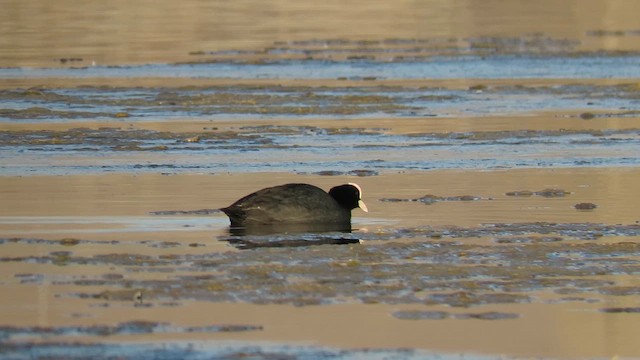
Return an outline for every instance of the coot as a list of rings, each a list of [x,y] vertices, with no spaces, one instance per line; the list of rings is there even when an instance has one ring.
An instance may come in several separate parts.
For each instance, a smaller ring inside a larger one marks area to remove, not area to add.
[[[367,213],[367,207],[361,199],[362,191],[357,184],[351,183],[337,186],[330,189],[329,193],[313,185],[298,183],[291,183],[278,186],[266,188],[245,196],[229,206],[221,209],[229,218],[231,222],[231,227],[246,227],[260,225],[308,224],[313,225],[334,224],[338,226],[350,227],[351,209],[360,208]]]

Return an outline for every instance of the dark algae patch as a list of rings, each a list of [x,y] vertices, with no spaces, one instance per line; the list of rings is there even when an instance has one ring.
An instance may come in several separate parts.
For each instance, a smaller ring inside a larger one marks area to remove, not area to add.
[[[571,192],[566,191],[562,189],[552,188],[542,189],[544,190],[534,191],[524,190],[512,191],[508,192],[504,195],[510,196],[519,197],[539,196],[547,198],[563,197],[571,194]]]
[[[253,331],[262,330],[262,326],[244,325],[216,325],[196,327],[184,327],[172,325],[168,323],[145,321],[130,321],[111,326],[104,325],[90,326],[71,326],[49,327],[28,327],[0,326],[0,340],[4,341],[13,340],[16,338],[28,338],[30,337],[43,338],[54,336],[108,336],[121,335],[144,334],[175,333],[197,333],[220,332],[230,332]]]
[[[82,360],[90,358],[97,358],[127,360],[188,359],[364,359],[423,359],[433,354],[412,349],[345,349],[298,345],[270,343],[257,343],[253,344],[233,343],[199,342],[195,341],[185,342],[176,342],[167,343],[120,343],[116,344],[96,343],[35,342],[1,344],[0,355],[10,359],[22,359],[27,352],[30,359],[57,359]],[[448,356],[447,359],[465,359],[465,356]],[[89,358],[88,354],[97,354]]]
[[[460,38],[446,37],[365,39],[357,40],[345,38],[327,39],[315,39],[284,41],[276,41],[271,45],[263,48],[251,50],[194,50],[188,53],[195,58],[192,63],[220,63],[267,64],[293,60],[302,61],[311,61],[318,60],[336,62],[353,62],[366,61],[387,63],[392,62],[417,62],[439,57],[494,56],[583,56],[588,54],[577,50],[580,41],[552,37],[542,33],[535,33],[521,36],[505,37],[484,36]],[[587,34],[591,36],[612,36],[634,35],[634,32],[623,32],[617,33],[595,30]]]
[[[573,206],[576,208],[574,209],[587,211],[589,210],[593,210],[597,208],[597,205],[593,203],[588,203],[584,202],[586,203],[579,203]]]
[[[195,210],[163,210],[153,211],[149,212],[150,215],[165,216],[191,215],[200,215],[204,216],[209,215],[221,213],[220,209],[199,209]]]
[[[409,112],[412,107],[408,100],[403,97],[405,90],[389,89],[383,87],[373,90],[365,88],[349,88],[285,87],[276,85],[254,86],[243,86],[238,85],[223,87],[187,87],[171,89],[151,87],[147,88],[103,87],[82,87],[67,89],[20,89],[0,90],[0,118],[18,120],[100,118],[126,119],[134,121],[152,116],[165,118],[179,116],[231,116],[235,115],[306,116],[324,115],[329,116],[359,115],[377,113],[401,114]],[[20,108],[3,107],[3,104],[15,106],[16,102],[25,106]]]
[[[0,108],[0,118],[5,118],[17,120],[48,119],[63,118],[72,119],[85,118],[108,117],[117,118],[119,113],[94,112],[84,111],[67,111],[55,110],[39,107],[32,107],[25,109],[12,109]]]
[[[481,294],[464,291],[458,291],[460,292],[448,293],[437,293],[429,295],[425,300],[428,305],[445,304],[454,307],[467,307],[475,305],[492,304],[517,303],[520,302],[530,302],[531,298],[527,295],[504,293],[497,293]]]
[[[607,308],[602,308],[601,311],[605,313],[618,314],[640,314],[640,307],[609,307]]]
[[[545,130],[407,133],[399,135],[388,129],[333,126],[248,126],[222,128],[202,126],[202,130],[180,132],[119,127],[73,128],[65,130],[0,130],[0,147],[5,155],[1,165],[7,174],[71,174],[121,172],[157,172],[168,173],[203,172],[283,172],[337,176],[341,175],[367,177],[393,171],[414,171],[444,169],[503,169],[528,167],[570,166],[587,167],[632,165],[639,160],[633,156],[639,133],[637,129],[607,130]],[[562,189],[545,189],[534,191],[526,189],[509,192],[509,196],[524,196],[563,197],[571,194]],[[439,201],[476,200],[474,194],[461,194],[459,199],[428,196],[421,199],[403,199],[428,203]],[[602,148],[610,149],[616,157],[595,157],[589,154]],[[586,153],[569,156],[563,155],[565,150],[574,149],[579,145]],[[46,165],[36,160],[40,155],[48,159]],[[452,156],[439,156],[440,152],[450,153]],[[82,158],[77,163],[68,159]],[[297,153],[295,159],[290,156],[291,152]],[[549,155],[539,156],[540,150]],[[25,153],[32,155],[25,160]]]
[[[633,104],[638,100],[638,84],[626,83],[607,85],[582,84],[571,81],[555,86],[477,84],[463,89],[431,85],[393,85],[368,82],[312,86],[272,83],[165,87],[83,86],[0,90],[0,121],[12,126],[13,130],[0,130],[0,146],[4,155],[0,164],[4,173],[13,175],[139,172],[184,173],[193,172],[286,172],[303,174],[373,176],[387,172],[447,169],[507,169],[511,168],[633,166],[639,162],[636,152],[640,130],[631,125],[639,115]],[[502,129],[471,127],[466,131],[458,127],[430,130],[430,120],[440,119],[437,124],[453,121],[510,116],[521,114],[552,114],[562,120],[572,120],[568,128]],[[592,118],[587,122],[580,118],[587,103],[593,103]],[[62,125],[66,130],[35,130],[37,124]],[[180,131],[182,122],[192,122],[189,131]],[[321,126],[309,126],[306,120],[326,122]],[[371,119],[371,127],[362,127],[362,121]],[[228,120],[245,122],[234,127]],[[149,122],[154,122],[153,130],[145,129]],[[163,132],[156,129],[157,123],[162,123]],[[269,123],[277,118],[279,125]],[[44,165],[39,158],[48,159]],[[424,122],[425,126],[413,127]]]
[[[484,200],[479,196],[468,195],[446,196],[440,196],[428,194],[418,198],[383,198],[379,201],[386,202],[417,202],[429,205],[439,202],[462,201],[473,201]]]
[[[393,313],[393,317],[404,320],[432,320],[455,319],[467,319],[490,320],[504,320],[515,319],[519,317],[519,315],[515,313],[491,312],[469,313],[451,313],[443,311],[425,311],[415,310],[411,311],[407,310],[408,311],[398,311]]]
[[[421,119],[427,117],[448,118],[462,114],[485,117],[499,115],[550,110],[582,120],[609,118],[634,118],[640,114],[633,104],[639,98],[637,84],[625,83],[610,85],[579,84],[572,81],[557,86],[505,85],[474,85],[467,89],[461,89],[433,86],[416,86],[384,85],[371,81],[350,85],[316,86],[269,84],[259,85],[228,85],[165,87],[86,86],[33,89],[0,89],[0,119],[43,122],[49,120],[55,121],[102,118],[114,122],[141,122],[149,119],[204,118],[218,119],[231,118],[285,118],[294,120],[300,117],[312,118],[323,117],[329,118],[394,116]],[[583,111],[587,103],[599,105],[588,112]],[[525,102],[521,101],[524,95],[529,99]]]
[[[121,242],[101,242],[102,246],[113,246],[113,252],[86,256],[69,251],[52,251],[44,255],[2,256],[0,262],[68,266],[106,266],[109,274],[53,276],[41,272],[16,275],[16,280],[24,284],[50,285],[59,298],[72,297],[111,306],[137,306],[163,307],[189,300],[212,302],[241,302],[259,304],[289,304],[299,306],[345,303],[421,304],[425,306],[449,306],[455,308],[476,308],[493,304],[520,304],[540,302],[532,293],[541,292],[563,296],[638,296],[640,289],[611,281],[610,275],[633,275],[639,272],[640,244],[624,239],[640,236],[639,225],[525,223],[521,224],[492,224],[475,228],[445,227],[436,229],[422,228],[402,228],[383,231],[319,237],[311,234],[225,236],[219,241],[229,241],[246,250],[211,253],[203,250],[196,254],[183,253],[192,246],[188,243],[145,240],[140,244],[161,247],[165,252],[158,256],[118,251]],[[46,244],[74,249],[58,240],[18,239],[0,240],[0,245],[42,246]],[[55,290],[59,287],[73,286],[73,291]],[[91,242],[77,240],[77,247]],[[621,240],[603,242],[604,238]]]

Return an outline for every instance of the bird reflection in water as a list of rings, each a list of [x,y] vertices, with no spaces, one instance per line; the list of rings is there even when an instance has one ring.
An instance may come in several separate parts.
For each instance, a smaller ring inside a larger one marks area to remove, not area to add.
[[[271,224],[267,225],[256,225],[240,227],[229,227],[229,236],[219,239],[225,241],[240,249],[270,248],[279,247],[299,247],[323,245],[333,245],[360,244],[360,239],[351,236],[352,230],[350,225],[334,224]]]

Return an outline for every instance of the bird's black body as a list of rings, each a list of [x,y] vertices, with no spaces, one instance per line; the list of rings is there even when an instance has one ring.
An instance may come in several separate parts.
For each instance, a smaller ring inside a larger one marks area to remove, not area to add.
[[[360,199],[360,188],[354,184],[349,184],[337,186],[331,189],[329,193],[313,185],[297,183],[293,183],[266,188],[245,196],[226,208],[221,209],[229,218],[231,222],[231,227],[273,226],[302,224],[319,226],[330,225],[339,228],[350,228],[351,216],[351,210],[359,207],[366,211],[366,207]]]

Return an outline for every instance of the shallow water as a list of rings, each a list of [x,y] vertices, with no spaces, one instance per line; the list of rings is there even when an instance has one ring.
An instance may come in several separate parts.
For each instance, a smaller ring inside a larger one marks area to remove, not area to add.
[[[607,78],[624,79],[638,77],[640,57],[636,55],[626,56],[604,56],[597,54],[593,56],[566,57],[558,56],[527,57],[502,55],[494,56],[489,58],[473,56],[453,57],[435,57],[425,61],[402,61],[381,62],[362,60],[334,61],[317,61],[281,60],[276,62],[256,65],[228,63],[214,64],[190,64],[148,65],[117,67],[95,66],[83,68],[10,68],[0,69],[0,77],[8,79],[21,78],[33,79],[54,77],[75,78],[129,78],[144,77],[240,79],[335,79],[368,80],[407,79],[447,79],[465,77],[491,79],[577,79]]]
[[[640,217],[638,211],[640,34],[635,1],[500,2],[440,1],[382,3],[326,1],[322,4],[199,1],[136,3],[8,1],[0,14],[0,288],[0,358],[88,357],[273,358],[637,358],[640,354],[638,326],[640,283]],[[360,183],[370,213],[354,212],[352,232],[293,232],[273,234],[241,234],[230,231],[220,208],[257,189],[287,182],[307,182],[326,188],[349,181]]]
[[[237,236],[229,234],[225,217],[211,209],[211,204],[226,205],[250,189],[288,180],[310,182],[326,187],[346,177],[262,173],[258,180],[239,173],[226,175],[112,175],[3,177],[3,196],[6,205],[1,211],[3,286],[14,295],[4,298],[1,316],[15,327],[5,329],[3,335],[13,345],[5,350],[19,353],[30,339],[48,340],[34,349],[72,351],[71,339],[91,344],[77,349],[82,352],[123,341],[134,343],[113,348],[135,357],[139,348],[154,349],[148,342],[159,341],[191,341],[198,354],[222,354],[228,351],[247,351],[245,347],[258,341],[271,341],[251,351],[292,351],[302,357],[307,351],[368,348],[411,348],[416,350],[398,355],[424,357],[423,351],[474,354],[545,354],[549,356],[607,354],[612,347],[622,354],[635,354],[635,324],[640,226],[635,208],[637,169],[536,169],[489,171],[441,171],[407,174],[387,174],[358,178],[371,213],[355,213],[353,233],[295,234]],[[551,323],[563,334],[581,333],[579,337],[563,335],[567,342],[558,342],[541,330]],[[487,334],[461,343],[458,334],[471,330]],[[329,239],[351,239],[360,243],[314,246]],[[229,325],[261,327],[245,331],[214,331]],[[143,321],[142,332],[126,333],[131,321]],[[598,206],[590,211],[576,210],[575,203],[592,202]],[[522,343],[517,328],[539,334]],[[573,344],[587,338],[595,340],[577,352]],[[302,347],[310,342],[332,347],[327,350]],[[358,350],[345,350],[344,357],[358,357]],[[198,346],[198,342],[214,337],[218,342]],[[225,340],[244,341],[228,349]],[[615,328],[596,325],[614,321]],[[583,322],[593,324],[585,334]]]
[[[443,87],[340,86],[324,87],[266,85],[229,87],[149,88],[93,87],[17,90],[5,90],[0,93],[0,119],[10,130],[0,131],[0,148],[4,153],[0,165],[6,175],[35,174],[73,174],[115,172],[213,173],[224,172],[355,172],[374,174],[387,171],[446,169],[496,169],[542,167],[626,167],[638,165],[637,86],[631,83],[615,85],[581,85],[569,84],[549,86],[507,85],[494,86],[480,85],[462,90]],[[185,129],[182,124],[194,121],[200,126]],[[282,156],[294,150],[296,156]],[[153,129],[159,123],[164,131]],[[52,126],[61,126],[65,129],[53,130]]]
[[[216,135],[209,136],[198,133],[165,135],[152,132],[138,132],[111,130],[79,130],[59,132],[26,132],[5,134],[5,141],[15,144],[2,146],[4,154],[0,166],[5,175],[66,175],[116,172],[157,173],[173,174],[178,173],[283,172],[370,176],[385,172],[448,169],[501,169],[543,167],[634,167],[639,164],[640,158],[636,156],[639,138],[636,130],[556,132],[543,131],[509,132],[487,134],[465,133],[400,135],[365,131],[339,131],[329,135],[325,129],[291,127],[282,134],[278,128],[273,132],[268,129],[241,129],[234,133],[224,133],[222,140]],[[184,140],[197,136],[201,139],[196,144],[189,143]],[[295,159],[286,156],[295,150]]]

